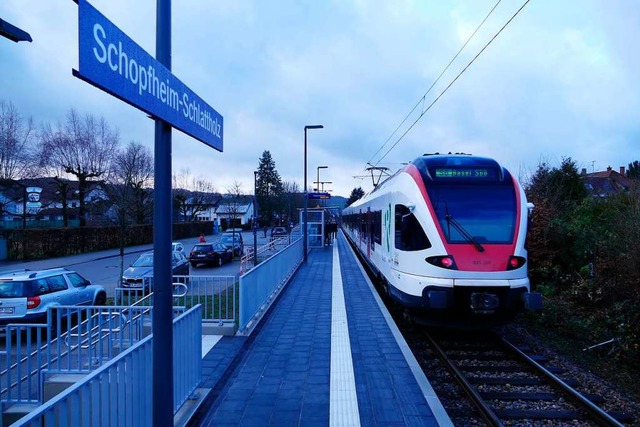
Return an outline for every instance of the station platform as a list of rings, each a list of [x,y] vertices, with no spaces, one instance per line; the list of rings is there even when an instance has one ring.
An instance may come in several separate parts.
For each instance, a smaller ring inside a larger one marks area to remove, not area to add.
[[[281,293],[260,323],[248,337],[222,337],[203,358],[203,387],[212,389],[187,425],[200,426],[447,426],[452,424],[429,383],[355,257],[341,232],[331,246],[310,250],[308,258]]]

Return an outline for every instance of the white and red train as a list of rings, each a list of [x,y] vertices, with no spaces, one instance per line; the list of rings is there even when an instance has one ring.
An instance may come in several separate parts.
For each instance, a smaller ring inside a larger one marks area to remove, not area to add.
[[[541,304],[540,294],[531,293],[527,270],[527,254],[525,243],[529,209],[524,192],[515,178],[494,160],[470,155],[442,155],[436,154],[419,157],[377,186],[373,191],[342,211],[342,228],[377,276],[383,290],[394,300],[406,308],[416,322],[441,325],[483,327],[506,323],[525,308],[538,309]]]

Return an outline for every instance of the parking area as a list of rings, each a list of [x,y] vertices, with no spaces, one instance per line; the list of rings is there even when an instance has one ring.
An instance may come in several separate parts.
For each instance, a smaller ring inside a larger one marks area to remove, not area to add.
[[[93,283],[102,286],[106,289],[108,297],[113,297],[120,281],[123,273],[142,254],[153,250],[153,244],[125,248],[122,258],[119,249],[111,249],[103,251],[65,257],[24,262],[20,261],[6,261],[0,262],[0,270],[26,269],[33,270],[62,267],[76,271]],[[202,264],[194,268],[189,266],[189,275],[208,275],[239,276],[241,267],[239,257],[234,257],[233,261],[220,267],[215,267]],[[256,234],[256,241],[258,248],[267,245],[271,240],[270,228],[265,234],[261,228]],[[253,249],[254,236],[252,231],[242,231],[242,235],[245,251]],[[187,257],[189,252],[199,241],[199,237],[176,240],[182,244]],[[215,242],[220,239],[221,234],[204,235],[206,242]]]

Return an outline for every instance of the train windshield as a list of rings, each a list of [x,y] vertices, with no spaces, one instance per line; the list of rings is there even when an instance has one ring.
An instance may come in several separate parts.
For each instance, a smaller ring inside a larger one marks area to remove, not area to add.
[[[494,182],[475,185],[445,184],[432,184],[428,186],[427,190],[441,228],[448,243],[472,243],[476,245],[489,244],[507,244],[512,242],[515,230],[516,212],[516,201],[513,185],[505,182]]]

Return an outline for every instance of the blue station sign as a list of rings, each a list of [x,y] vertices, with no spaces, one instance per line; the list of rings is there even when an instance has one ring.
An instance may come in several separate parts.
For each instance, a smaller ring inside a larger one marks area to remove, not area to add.
[[[307,193],[308,195],[308,199],[330,199],[331,197],[329,193],[327,192],[310,192],[312,193]]]
[[[79,71],[74,71],[74,75],[155,117],[162,119],[174,127],[219,151],[223,151],[223,117],[184,84],[165,67],[143,49],[85,0],[79,0]]]

